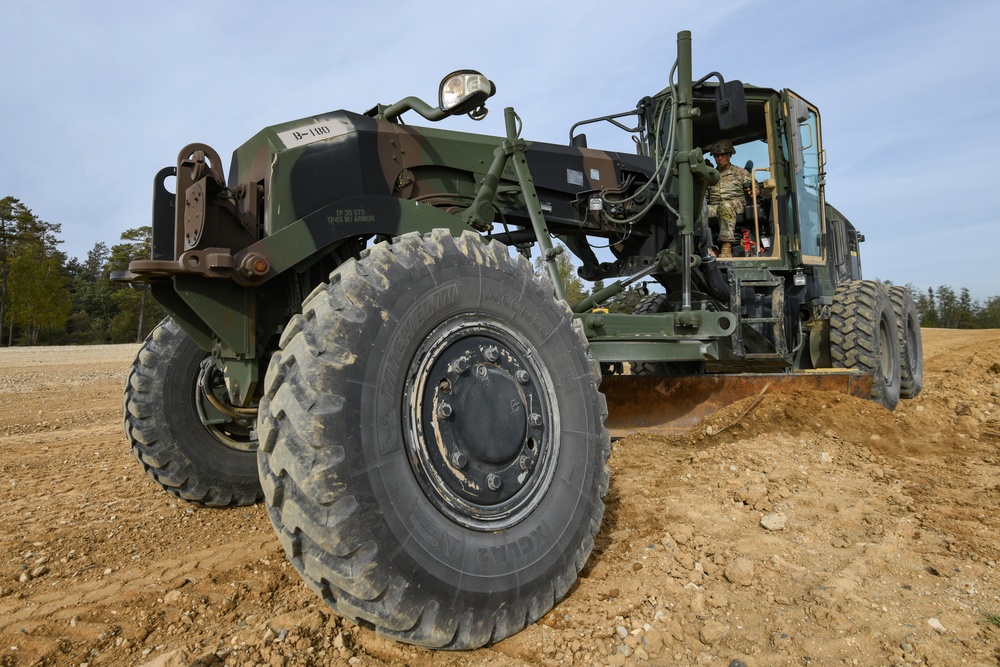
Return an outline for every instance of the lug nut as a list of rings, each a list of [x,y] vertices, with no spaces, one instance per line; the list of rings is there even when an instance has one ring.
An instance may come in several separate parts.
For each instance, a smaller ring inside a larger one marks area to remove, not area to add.
[[[490,490],[496,491],[500,488],[502,484],[502,479],[497,475],[492,473],[487,476],[487,484]]]
[[[439,418],[446,419],[451,416],[453,412],[452,408],[449,403],[443,402],[438,405],[437,410],[437,414]]]
[[[499,352],[496,346],[490,346],[485,349],[484,354],[485,358],[490,362],[495,363],[499,358]]]
[[[454,468],[458,469],[462,469],[466,466],[467,462],[467,458],[461,451],[457,451],[451,454],[451,463]]]
[[[460,357],[451,363],[451,370],[459,375],[463,374],[468,370],[469,366],[469,362],[467,358],[463,356],[464,357]]]
[[[527,384],[529,380],[529,374],[524,369],[516,371],[515,375],[515,379],[521,384]]]
[[[542,426],[542,418],[540,414],[536,413],[531,413],[528,418],[529,424],[533,427],[537,428]]]
[[[519,460],[519,466],[522,471],[527,471],[532,467],[532,462],[530,458],[526,456],[522,455]]]

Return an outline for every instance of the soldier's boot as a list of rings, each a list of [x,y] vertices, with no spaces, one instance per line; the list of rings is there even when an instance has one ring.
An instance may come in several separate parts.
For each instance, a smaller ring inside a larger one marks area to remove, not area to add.
[[[721,242],[721,250],[719,256],[720,259],[726,259],[733,258],[731,247],[732,244],[729,242]]]

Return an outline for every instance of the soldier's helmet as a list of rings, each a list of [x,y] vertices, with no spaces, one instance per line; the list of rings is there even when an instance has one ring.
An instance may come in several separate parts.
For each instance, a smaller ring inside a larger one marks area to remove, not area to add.
[[[735,148],[730,140],[723,139],[715,142],[708,149],[712,155],[717,155],[727,153],[730,155],[735,155]]]

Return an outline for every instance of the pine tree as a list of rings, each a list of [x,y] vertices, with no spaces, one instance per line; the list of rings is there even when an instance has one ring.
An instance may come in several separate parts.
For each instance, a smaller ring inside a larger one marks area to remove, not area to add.
[[[928,288],[927,294],[916,294],[912,287],[910,291],[915,293],[914,299],[922,327],[938,327],[938,316],[936,308],[934,292],[933,288]]]
[[[118,342],[141,342],[154,324],[164,317],[164,311],[150,296],[148,289],[134,289],[124,285],[115,285],[113,297],[118,307],[110,326],[111,339]],[[150,225],[137,228],[129,229],[122,233],[121,240],[125,242],[113,246],[105,266],[105,275],[115,270],[126,269],[131,261],[149,258],[151,253],[152,230]]]
[[[0,200],[0,339],[6,331],[8,343],[12,345],[15,327],[23,327],[28,340],[37,341],[41,331],[52,331],[61,318],[65,324],[64,295],[48,294],[38,291],[41,283],[48,289],[66,292],[62,272],[66,256],[57,250],[60,225],[42,221],[17,199],[9,196]],[[49,314],[41,311],[46,307],[53,309]],[[38,266],[28,266],[33,260]]]
[[[956,315],[957,319],[957,328],[965,329],[980,328],[976,317],[976,313],[978,306],[971,298],[968,288],[963,287],[960,292]]]
[[[958,304],[956,295],[951,287],[942,285],[938,287],[937,292],[938,314],[939,318],[938,325],[943,328],[957,328],[957,324],[958,320],[957,313]]]
[[[62,273],[62,263],[58,255],[47,254],[38,243],[19,244],[11,259],[9,273],[11,284],[17,287],[10,292],[9,316],[11,325],[21,330],[24,341],[30,345],[36,345],[42,332],[58,332],[65,329],[70,307],[69,293],[66,287],[66,280]]]
[[[995,296],[986,300],[984,306],[980,308],[977,314],[977,320],[979,325],[984,328],[1000,328],[1000,296]]]
[[[71,313],[67,326],[68,341],[79,343],[106,343],[111,341],[110,326],[112,320],[118,311],[118,305],[114,298],[115,287],[111,285],[105,267],[110,257],[110,251],[105,243],[99,241],[88,253],[83,263],[74,258],[67,263],[67,272],[72,303]]]

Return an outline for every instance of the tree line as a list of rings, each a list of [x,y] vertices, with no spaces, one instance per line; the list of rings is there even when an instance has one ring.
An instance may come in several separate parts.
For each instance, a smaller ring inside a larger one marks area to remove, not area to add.
[[[102,242],[97,242],[84,259],[70,258],[59,249],[61,225],[43,221],[18,199],[9,196],[0,200],[0,346],[92,344],[140,342],[165,314],[147,292],[109,281],[110,272],[127,268],[129,262],[150,257],[151,228],[147,226],[127,230],[121,234],[120,242],[110,247]],[[971,299],[968,289],[962,287],[957,293],[949,285],[922,291],[908,284],[924,327],[949,328],[1000,328],[1000,295],[981,302]],[[557,259],[570,303],[576,303],[605,286],[601,281],[588,287],[577,275],[569,253],[564,251]],[[633,312],[645,293],[642,285],[631,286],[602,306],[613,312]]]
[[[165,314],[148,293],[109,280],[110,271],[125,269],[132,260],[146,258],[150,255],[151,228],[147,226],[124,231],[119,242],[110,248],[103,242],[97,242],[84,259],[70,258],[59,249],[61,225],[43,221],[18,199],[8,196],[0,200],[0,346],[125,343],[141,341]]]
[[[936,291],[929,287],[926,292],[919,292],[912,284],[907,286],[913,296],[922,326],[955,329],[1000,328],[1000,296],[994,296],[987,299],[982,303],[972,299],[967,288],[961,288],[958,294],[949,286],[939,286]]]

